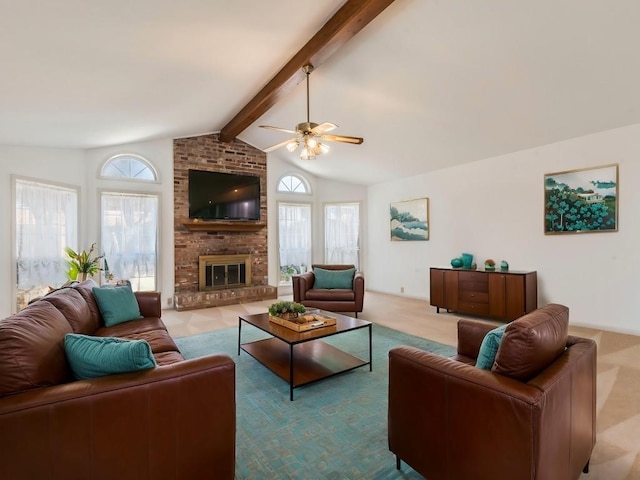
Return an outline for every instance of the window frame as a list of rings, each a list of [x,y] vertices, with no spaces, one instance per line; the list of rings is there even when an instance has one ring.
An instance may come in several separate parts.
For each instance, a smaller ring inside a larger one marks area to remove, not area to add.
[[[11,291],[10,312],[14,315],[17,311],[18,277],[17,268],[18,253],[17,250],[17,227],[16,216],[17,184],[18,181],[31,182],[75,191],[77,199],[76,212],[76,234],[75,245],[68,245],[77,249],[80,242],[80,220],[82,217],[82,186],[32,177],[15,174],[10,174],[11,188],[11,199],[12,211],[10,224],[11,252],[10,279]]]
[[[356,269],[361,269],[362,253],[362,201],[330,201],[324,203],[322,209],[323,242],[323,260],[325,264],[333,263],[328,259],[327,250],[328,252],[327,241],[327,207],[335,206],[358,205],[358,241],[356,247],[356,256],[357,260],[355,263]]]
[[[161,180],[158,171],[151,162],[142,156],[134,153],[119,153],[109,157],[100,164],[98,171],[98,178],[103,180],[132,182],[146,184],[161,184]],[[125,177],[125,176],[120,177],[104,175],[104,169],[112,162],[122,157],[130,157],[140,162],[152,172],[154,179],[150,180],[138,178]]]
[[[276,183],[276,193],[284,195],[293,195],[297,196],[300,195],[311,196],[313,193],[310,184],[306,178],[302,175],[298,173],[288,172],[280,176]],[[298,179],[305,189],[305,192],[300,192],[288,190],[280,190],[280,185],[287,177],[292,177]]]
[[[314,202],[303,201],[283,200],[285,199],[276,201],[276,222],[277,232],[276,236],[278,283],[279,288],[291,286],[291,282],[287,283],[281,282],[280,277],[281,268],[280,243],[281,234],[280,233],[280,204],[299,206],[304,206],[309,208],[309,239],[310,243],[309,248],[309,263],[307,266],[307,271],[311,270],[311,265],[313,262],[314,230]]]
[[[101,188],[97,190],[97,222],[100,251],[103,252],[105,248],[102,242],[103,235],[102,210],[102,198],[104,193],[111,194],[147,196],[155,196],[157,200],[156,239],[156,264],[155,291],[160,291],[162,283],[162,261],[161,256],[162,248],[162,196],[160,192],[151,190],[133,190],[117,188]],[[102,282],[103,279],[101,274],[100,281]]]

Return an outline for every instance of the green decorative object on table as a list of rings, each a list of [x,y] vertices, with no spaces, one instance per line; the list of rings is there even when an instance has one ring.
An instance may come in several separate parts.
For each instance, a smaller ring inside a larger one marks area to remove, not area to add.
[[[468,253],[462,253],[461,260],[462,258],[462,267],[468,269],[472,268],[473,262],[473,255]]]
[[[508,271],[509,269],[509,264],[504,260],[502,260],[500,266],[500,270],[503,271]]]
[[[464,265],[463,264],[462,258],[458,257],[457,258],[453,258],[450,263],[453,268],[460,268]]]
[[[495,271],[495,261],[492,259],[487,259],[486,261],[485,259],[484,267],[485,271]]]
[[[268,308],[268,314],[274,317],[289,318],[294,318],[298,316],[298,314],[306,312],[306,307],[302,304],[290,301],[282,301],[271,304]]]

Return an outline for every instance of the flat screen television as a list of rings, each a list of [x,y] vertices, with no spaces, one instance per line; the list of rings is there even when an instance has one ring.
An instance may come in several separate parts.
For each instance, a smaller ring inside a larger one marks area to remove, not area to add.
[[[256,176],[232,174],[226,173],[196,170],[189,169],[188,176],[189,218],[207,220],[260,220],[260,178]]]

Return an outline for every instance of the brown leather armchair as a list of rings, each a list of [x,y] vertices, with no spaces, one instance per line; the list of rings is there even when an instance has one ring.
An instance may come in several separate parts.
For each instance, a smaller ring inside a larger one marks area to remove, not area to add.
[[[364,291],[365,291],[364,276],[362,272],[356,271],[351,289],[337,289],[314,288],[315,276],[312,270],[303,274],[292,276],[294,301],[311,308],[319,308],[325,310],[336,312],[354,312],[356,319],[358,313],[363,311]],[[328,265],[314,264],[311,268],[320,268],[326,270],[345,270],[355,268],[354,265]]]
[[[389,352],[389,385],[388,434],[390,450],[395,453],[398,470],[402,459],[428,480],[484,480],[577,480],[582,472],[588,472],[588,464],[595,441],[596,383],[596,344],[592,340],[568,336],[568,308],[552,304],[519,318],[507,326],[491,371],[474,367],[483,338],[495,325],[466,320],[458,321],[458,353],[450,359],[411,347],[397,347]]]

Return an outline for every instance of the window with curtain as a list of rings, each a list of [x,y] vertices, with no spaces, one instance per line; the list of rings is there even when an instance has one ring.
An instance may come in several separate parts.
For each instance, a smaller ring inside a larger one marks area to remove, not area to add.
[[[339,204],[329,204],[325,205],[324,223],[325,227],[325,264],[353,264],[359,269],[359,249],[360,213],[358,203],[343,203]]]
[[[302,273],[310,268],[311,258],[311,205],[279,202],[278,207],[278,223],[279,227],[278,234],[280,274],[280,284],[290,284],[292,275]]]
[[[117,279],[125,279],[131,282],[132,288],[136,291],[157,289],[158,233],[158,222],[159,200],[157,194],[149,194],[118,192],[101,192],[101,240],[102,250],[108,263],[110,273]]]
[[[77,188],[59,186],[38,181],[14,178],[15,204],[15,235],[17,287],[16,309],[21,310],[31,300],[47,293],[50,287],[58,287],[67,281],[67,264],[64,252],[64,247],[78,248],[78,204],[79,192]]]

